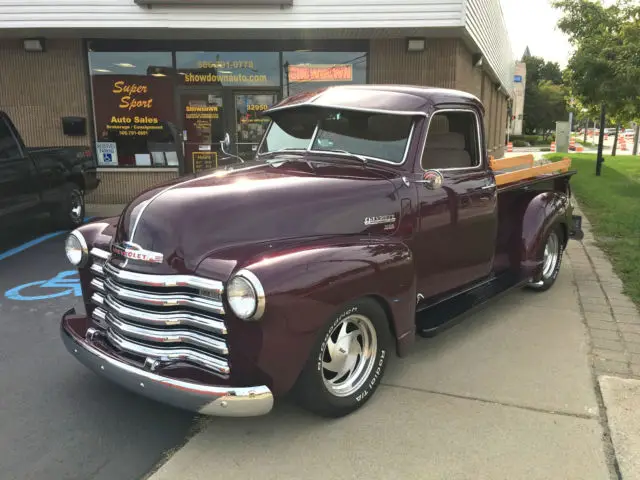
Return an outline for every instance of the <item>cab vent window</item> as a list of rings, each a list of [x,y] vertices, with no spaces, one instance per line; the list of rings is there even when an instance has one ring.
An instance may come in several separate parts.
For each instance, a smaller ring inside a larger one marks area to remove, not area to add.
[[[427,136],[425,148],[421,162],[423,170],[434,169],[450,169],[469,168],[479,166],[481,157],[479,148],[477,116],[471,111],[449,111],[435,114],[431,120]]]

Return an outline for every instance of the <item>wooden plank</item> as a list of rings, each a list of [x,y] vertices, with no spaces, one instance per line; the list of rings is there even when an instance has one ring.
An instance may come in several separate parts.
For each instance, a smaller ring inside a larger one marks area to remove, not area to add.
[[[532,179],[539,176],[559,172],[566,172],[570,168],[571,162],[570,158],[564,158],[563,160],[559,161],[511,172],[507,172],[495,175],[496,185],[502,185],[528,179]]]
[[[490,161],[490,166],[492,170],[496,171],[517,166],[522,166],[533,167],[534,157],[530,153],[529,155],[524,155],[501,159],[497,160],[492,157]]]

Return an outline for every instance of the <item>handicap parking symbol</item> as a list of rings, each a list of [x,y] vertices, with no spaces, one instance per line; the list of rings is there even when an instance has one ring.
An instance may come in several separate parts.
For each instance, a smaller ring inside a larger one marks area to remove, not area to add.
[[[78,272],[74,270],[60,272],[51,279],[36,281],[20,285],[6,291],[4,296],[10,300],[23,301],[32,301],[43,300],[70,295],[78,297],[82,296],[81,284],[77,276]]]
[[[110,153],[103,153],[103,161],[106,165],[106,163],[111,163],[113,160],[112,154]]]

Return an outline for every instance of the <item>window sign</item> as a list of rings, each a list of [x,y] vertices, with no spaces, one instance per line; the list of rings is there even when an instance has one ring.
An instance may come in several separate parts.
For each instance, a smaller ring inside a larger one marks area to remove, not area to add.
[[[117,144],[114,142],[96,142],[96,147],[98,163],[99,166],[117,166],[118,164]]]
[[[176,56],[178,80],[182,85],[235,86],[279,86],[280,82],[279,69],[279,54],[275,52],[177,52]]]
[[[345,65],[288,65],[288,78],[290,82],[337,82],[344,81],[351,82],[353,79],[353,68],[351,64]]]
[[[97,149],[105,149],[105,154],[100,156],[100,166],[168,166],[177,164],[179,140],[176,124],[173,97],[173,78],[171,52],[90,52],[90,60],[97,143]]]
[[[288,96],[332,85],[359,84],[366,84],[367,58],[366,52],[334,52],[312,51],[283,52],[284,95]]]

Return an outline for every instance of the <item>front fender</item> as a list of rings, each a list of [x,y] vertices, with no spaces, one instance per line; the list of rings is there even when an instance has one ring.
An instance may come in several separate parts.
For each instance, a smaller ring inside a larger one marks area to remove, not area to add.
[[[568,239],[568,227],[570,223],[571,213],[570,203],[566,194],[558,192],[544,192],[532,198],[526,207],[523,218],[521,244],[522,251],[521,256],[521,271],[524,278],[540,279],[543,261],[542,254],[542,247],[551,229],[559,225],[563,228],[564,237],[563,241],[565,246]]]
[[[265,259],[244,267],[253,272],[260,280],[265,291],[266,305],[264,317],[258,322],[261,332],[261,344],[255,360],[257,367],[271,378],[274,392],[283,393],[291,388],[304,366],[319,332],[343,304],[364,296],[371,296],[379,301],[389,316],[391,331],[397,342],[398,351],[401,355],[414,338],[415,292],[415,274],[412,253],[404,243],[391,239],[375,243],[366,238],[333,244],[318,243],[271,255]],[[244,322],[242,330],[254,328],[251,322]],[[236,338],[241,346],[244,339]]]

